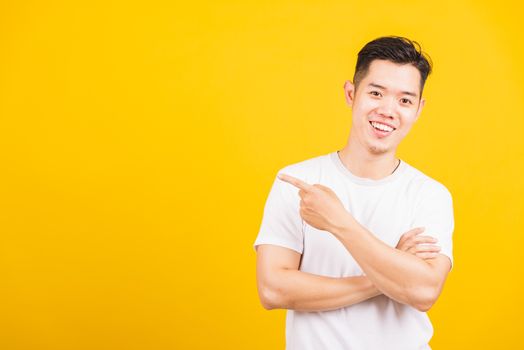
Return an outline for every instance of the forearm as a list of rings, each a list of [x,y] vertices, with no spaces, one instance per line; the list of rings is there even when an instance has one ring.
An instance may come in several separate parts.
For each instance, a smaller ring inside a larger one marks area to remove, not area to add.
[[[298,311],[325,311],[337,309],[358,303],[378,295],[382,294],[366,276],[357,276],[341,278],[335,278],[317,275],[297,270],[287,269],[276,271],[272,291],[273,299],[272,308],[277,308],[290,309]]]
[[[333,234],[339,239],[357,262],[371,282],[383,293],[389,297],[401,303],[410,305],[422,310],[434,293],[438,289],[437,282],[433,276],[430,265],[416,256],[389,246],[377,238],[368,230],[353,219],[351,223],[342,229],[334,230]]]

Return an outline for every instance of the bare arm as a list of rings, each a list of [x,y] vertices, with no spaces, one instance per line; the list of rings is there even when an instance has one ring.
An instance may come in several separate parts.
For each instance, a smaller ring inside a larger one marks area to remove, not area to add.
[[[389,297],[401,303],[410,305],[421,311],[427,311],[437,299],[441,292],[451,266],[451,260],[446,256],[440,253],[435,258],[428,261],[391,247],[377,238],[354,218],[344,207],[337,195],[329,188],[320,184],[310,185],[301,180],[285,174],[280,174],[279,178],[299,188],[300,204],[300,214],[303,220],[318,229],[331,232],[343,244],[360,266],[367,276],[379,290]]]
[[[257,247],[257,284],[260,298],[263,306],[267,309],[281,308],[302,311],[324,311],[337,309],[355,304],[373,297],[382,294],[366,276],[359,276],[340,278],[327,277],[308,273],[298,270],[301,255],[293,250],[273,245],[264,244]],[[423,259],[431,259],[435,257],[440,247],[433,245],[436,241],[430,237],[419,235],[423,230],[416,228],[405,233],[401,238],[396,248],[417,256]]]
[[[333,230],[333,234],[341,241],[359,264],[370,280],[385,294],[398,302],[411,305],[421,311],[428,311],[440,294],[451,265],[450,259],[441,253],[435,258],[427,261],[406,252],[395,249],[382,242],[364,227],[357,222],[352,216],[348,215],[348,225],[340,229]]]
[[[264,244],[257,246],[257,286],[262,305],[267,309],[280,308],[301,311],[324,311],[337,309],[357,303],[378,295],[382,294],[366,276],[360,276],[340,278],[334,278],[307,273],[298,270],[301,255],[293,250],[273,245]]]

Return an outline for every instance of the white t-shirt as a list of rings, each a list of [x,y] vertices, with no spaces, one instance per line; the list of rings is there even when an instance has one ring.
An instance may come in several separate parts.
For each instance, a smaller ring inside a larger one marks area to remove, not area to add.
[[[381,240],[394,248],[403,234],[414,227],[426,227],[422,234],[437,238],[441,253],[449,257],[452,263],[452,236],[454,225],[452,198],[446,187],[403,161],[392,174],[379,180],[357,177],[345,168],[336,151],[287,166],[278,172],[296,177],[310,184],[320,183],[332,189],[355,219]],[[430,349],[428,343],[433,334],[433,327],[426,313],[404,304],[398,303],[383,294],[357,304],[331,311],[315,312],[300,312],[287,309],[286,322],[286,350],[326,350],[349,349],[355,350],[392,349],[406,350]],[[317,229],[305,223],[300,216],[298,188],[275,177],[275,179],[265,205],[261,226],[254,245],[271,244],[288,248],[303,254],[299,270],[315,274],[332,277],[343,277],[364,275],[361,268],[341,242],[328,232]]]

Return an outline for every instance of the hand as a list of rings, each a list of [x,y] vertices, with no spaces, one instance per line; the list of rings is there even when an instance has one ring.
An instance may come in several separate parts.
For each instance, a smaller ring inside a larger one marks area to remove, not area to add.
[[[325,186],[318,184],[311,185],[297,178],[283,174],[277,176],[282,180],[291,184],[300,189],[299,194],[301,198],[300,205],[300,214],[303,220],[315,228],[333,233],[337,230],[349,226],[354,219],[351,215],[344,207],[341,201],[331,189]]]
[[[404,233],[401,237],[396,247],[398,249],[412,254],[416,256],[425,260],[435,258],[441,249],[440,247],[436,245],[437,239],[429,236],[425,236],[419,235],[425,230],[422,227],[418,227]]]

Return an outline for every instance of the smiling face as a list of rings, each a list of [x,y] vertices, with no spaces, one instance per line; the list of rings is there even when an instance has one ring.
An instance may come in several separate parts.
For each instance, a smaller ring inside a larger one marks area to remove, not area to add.
[[[352,125],[350,137],[350,142],[356,142],[371,154],[378,155],[390,152],[394,153],[402,139],[407,135],[423,108],[425,100],[420,98],[420,74],[417,68],[410,64],[398,64],[390,61],[377,59],[371,62],[367,74],[360,82],[356,91],[354,85],[348,80],[344,86],[347,104],[352,107]]]

